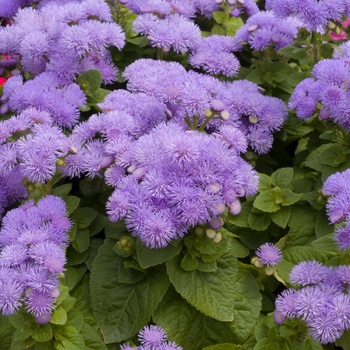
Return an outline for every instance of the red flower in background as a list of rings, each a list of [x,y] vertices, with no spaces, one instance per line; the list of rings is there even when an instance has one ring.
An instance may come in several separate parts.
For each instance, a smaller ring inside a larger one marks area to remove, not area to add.
[[[7,79],[4,77],[0,77],[0,87],[4,85],[6,83]]]

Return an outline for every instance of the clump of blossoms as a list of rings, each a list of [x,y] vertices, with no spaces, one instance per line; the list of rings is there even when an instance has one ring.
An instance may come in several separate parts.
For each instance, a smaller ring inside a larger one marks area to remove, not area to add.
[[[162,51],[167,52],[172,49],[176,52],[186,53],[200,41],[201,35],[200,28],[190,20],[183,16],[176,13],[175,14],[171,14],[164,18],[159,18],[155,15],[147,14],[138,16],[133,23],[133,29],[137,32],[146,36],[150,43],[150,46],[162,49]]]
[[[125,45],[125,35],[120,26],[113,21],[108,5],[105,1],[86,0],[79,2],[72,0],[62,4],[55,1],[43,1],[35,8],[30,7],[19,10],[13,18],[12,24],[5,27],[0,27],[0,52],[7,54],[19,54],[22,68],[27,72],[37,75],[45,71],[56,73],[60,85],[72,83],[77,75],[91,69],[99,69],[106,84],[116,80],[118,71],[112,62],[111,56],[106,47],[115,46],[120,49]]]
[[[282,292],[277,298],[275,302],[276,309],[274,316],[277,323],[282,324],[286,318],[293,318],[297,317],[306,322],[309,332],[313,339],[323,344],[333,343],[343,335],[344,331],[350,329],[350,299],[347,292],[350,281],[350,265],[342,265],[335,267],[328,267],[314,260],[299,262],[292,270],[289,277],[293,287]]]
[[[15,76],[9,79],[4,86],[1,100],[7,108],[17,112],[24,112],[30,108],[34,108],[41,112],[47,112],[50,116],[51,123],[57,125],[71,128],[79,119],[80,112],[79,107],[85,106],[86,100],[86,96],[77,83],[71,83],[64,85],[60,85],[60,80],[57,74],[53,72],[43,72],[32,79],[24,82],[22,76]]]
[[[329,221],[333,224],[339,224],[336,229],[335,238],[335,242],[340,249],[350,249],[350,191],[349,187],[350,175],[350,169],[343,172],[339,172],[332,175],[326,180],[321,191],[327,196],[329,196],[326,208]]]
[[[212,15],[212,12],[218,10],[219,8],[218,4],[214,1],[210,0],[195,0],[190,2],[186,0],[119,0],[119,2],[125,5],[135,13],[138,14],[153,14],[162,17],[168,15],[172,13],[177,13],[187,18],[193,18],[196,13],[209,17]]]
[[[136,347],[129,344],[128,343],[121,345],[121,350],[136,350],[134,349],[141,350],[182,350],[182,347],[178,345],[174,342],[167,340],[167,335],[164,329],[159,326],[153,325],[146,326],[138,332],[138,337],[139,341],[142,345]]]
[[[259,86],[246,80],[240,80],[232,82],[223,82],[211,76],[185,70],[181,65],[175,62],[168,62],[149,59],[139,59],[125,69],[124,76],[127,80],[127,87],[130,91],[146,93],[148,95],[153,96],[166,105],[169,111],[169,118],[179,124],[184,125],[191,129],[199,129],[211,133],[225,134],[224,137],[232,140],[238,137],[236,131],[238,128],[253,149],[260,154],[267,153],[272,146],[274,132],[280,129],[288,114],[284,102],[277,98],[262,95]]]
[[[99,104],[102,113],[93,115],[86,121],[75,126],[69,139],[70,144],[74,147],[74,151],[67,155],[64,166],[60,167],[64,175],[71,177],[78,177],[82,174],[92,177],[98,176],[102,177],[104,173],[107,184],[113,185],[118,179],[117,175],[122,176],[125,170],[118,166],[111,165],[115,158],[132,147],[132,142],[142,135],[150,131],[153,127],[166,120],[166,106],[153,97],[142,93],[133,93],[123,90],[115,90],[108,95],[103,102]]]
[[[227,206],[235,215],[240,197],[249,196],[255,193],[257,189],[258,178],[251,166],[242,159],[236,149],[219,138],[196,131],[186,131],[180,126],[173,123],[160,125],[134,142],[131,148],[119,156],[115,164],[125,167],[129,174],[122,177],[116,184],[116,188],[107,202],[107,210],[110,220],[114,222],[120,219],[125,219],[126,226],[134,236],[139,237],[146,246],[153,248],[159,248],[167,246],[171,240],[183,237],[188,230],[198,225],[210,222],[224,214]]]
[[[286,17],[293,16],[302,22],[302,26],[307,28],[310,32],[317,32],[324,33],[329,21],[341,22],[343,17],[350,15],[350,4],[349,0],[322,0],[318,1],[314,0],[266,0],[266,9],[274,11],[278,17],[285,19]]]
[[[240,66],[238,59],[232,53],[235,49],[235,43],[232,37],[220,35],[213,35],[201,39],[195,47],[191,51],[189,58],[189,63],[196,68],[201,68],[205,71],[211,74],[223,74],[229,77],[235,76],[238,73]]]
[[[65,250],[68,245],[68,232],[71,226],[71,222],[67,217],[65,202],[59,197],[49,195],[39,200],[36,205],[33,200],[7,212],[2,221],[2,227],[0,231],[0,309],[3,315],[9,315],[14,313],[22,306],[35,317],[38,323],[45,323],[50,321],[55,301],[59,295],[59,283],[58,276],[64,272],[64,266],[66,262]]]
[[[235,50],[241,50],[243,43],[248,43],[253,50],[262,50],[271,45],[275,48],[276,51],[290,44],[295,38],[301,25],[300,21],[292,17],[288,17],[281,19],[277,17],[273,11],[261,11],[248,18],[246,22],[242,27],[238,29],[233,39]]]
[[[304,119],[311,117],[314,113],[318,112],[321,119],[332,119],[337,123],[346,129],[350,129],[350,92],[348,87],[348,83],[350,76],[350,68],[345,59],[324,59],[315,65],[312,71],[313,78],[307,78],[297,85],[289,101],[289,107],[295,109],[298,117]],[[320,109],[318,106],[319,102],[322,106]]]

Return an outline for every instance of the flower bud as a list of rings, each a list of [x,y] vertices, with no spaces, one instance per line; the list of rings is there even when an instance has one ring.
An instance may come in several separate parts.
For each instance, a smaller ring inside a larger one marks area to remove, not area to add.
[[[194,231],[197,236],[203,236],[205,232],[203,227],[199,226],[197,226]]]
[[[275,268],[272,266],[268,266],[264,268],[265,274],[268,276],[272,276],[274,274]]]
[[[209,222],[210,227],[215,230],[217,230],[221,228],[223,226],[224,222],[222,218],[221,217],[217,217],[213,219]]]
[[[222,233],[220,232],[219,231],[213,239],[214,244],[215,243],[219,243],[222,239]]]
[[[230,117],[230,113],[226,110],[224,110],[220,112],[220,115],[221,119],[226,120],[228,120]]]
[[[207,229],[206,232],[206,236],[211,239],[212,239],[216,236],[217,232],[215,230],[211,229]]]

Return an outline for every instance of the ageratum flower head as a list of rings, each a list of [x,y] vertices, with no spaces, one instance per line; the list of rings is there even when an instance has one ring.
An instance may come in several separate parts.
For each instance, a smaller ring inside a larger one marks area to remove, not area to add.
[[[312,71],[313,78],[308,78],[298,84],[289,101],[289,107],[296,109],[296,113],[299,118],[305,119],[316,113],[316,107],[319,102],[322,106],[319,111],[319,115],[321,119],[332,119],[346,129],[350,128],[349,98],[350,94],[347,83],[350,77],[350,68],[344,59],[324,59],[315,65]]]
[[[293,318],[298,317],[306,322],[309,332],[313,339],[323,344],[333,343],[342,336],[343,333],[350,328],[350,311],[348,291],[349,266],[344,265],[337,267],[328,267],[317,261],[304,261],[295,266],[292,270],[290,276],[290,280],[292,284],[296,284],[303,287],[296,289],[291,288],[284,291],[277,297],[275,304],[276,308],[275,313],[275,321],[282,324],[285,318]]]
[[[335,241],[340,249],[350,249],[350,193],[348,183],[350,172],[348,169],[343,172],[338,172],[330,176],[325,182],[322,191],[325,195],[329,196],[326,207],[328,217],[330,222],[334,224],[339,224],[336,228]]]
[[[107,204],[107,209],[111,222],[124,218],[127,226],[134,236],[139,237],[143,243],[152,248],[159,248],[168,245],[171,240],[184,236],[189,229],[199,224],[208,223],[221,214],[226,205],[229,206],[237,198],[255,193],[257,184],[257,177],[255,171],[238,156],[237,152],[221,139],[195,131],[186,131],[177,124],[172,123],[159,125],[148,134],[141,137],[133,143],[127,152],[127,160],[120,164],[126,167],[129,174],[120,180]],[[230,191],[233,195],[225,200],[224,194]],[[124,159],[122,154],[119,163]],[[215,187],[216,191],[211,190]]]
[[[274,11],[278,17],[285,19],[286,17],[293,16],[302,22],[302,26],[313,32],[319,32],[323,33],[329,21],[341,21],[343,16],[349,16],[350,10],[349,2],[346,0],[322,0],[318,1],[314,0],[266,0],[266,9]]]
[[[172,49],[176,52],[186,53],[187,52],[194,47],[200,41],[201,35],[199,27],[191,21],[182,15],[175,13],[163,18],[159,18],[155,16],[151,16],[148,14],[138,16],[134,22],[134,29],[147,37],[152,47],[157,47],[166,52],[170,51]]]
[[[238,29],[234,37],[234,46],[236,50],[240,50],[242,48],[242,44],[247,43],[255,50],[262,50],[268,47],[269,45],[273,45],[276,51],[290,44],[296,36],[301,25],[300,21],[292,17],[288,17],[281,19],[277,18],[274,12],[270,11],[263,12],[261,11],[248,18],[247,22],[242,27]]]
[[[201,39],[197,46],[192,50],[189,59],[189,63],[196,68],[201,68],[211,74],[222,74],[231,77],[238,73],[240,66],[238,59],[232,54],[234,47],[234,41],[232,37],[226,36],[213,35]]]
[[[282,259],[282,253],[280,249],[278,247],[271,243],[266,243],[262,245],[261,245],[256,252],[256,254],[260,262],[265,265],[269,266],[273,266],[280,262]]]
[[[37,318],[39,322],[44,323],[50,320],[55,300],[59,295],[58,284],[58,274],[63,273],[66,260],[65,255],[68,239],[68,234],[71,224],[68,218],[65,204],[61,198],[49,195],[38,201],[37,205],[30,201],[12,210],[8,211],[3,220],[0,236],[0,309],[2,313],[6,315],[15,313],[23,304],[27,311]]]
[[[262,95],[259,86],[248,81],[223,82],[209,75],[202,74],[192,71],[187,72],[179,63],[147,59],[140,59],[128,66],[124,72],[124,76],[127,80],[127,89],[136,92],[142,92],[154,97],[165,104],[170,111],[169,118],[181,125],[193,128],[199,127],[205,123],[207,132],[221,134],[220,128],[223,124],[233,126],[232,132],[238,128],[243,132],[251,147],[260,154],[267,153],[273,144],[273,133],[280,129],[287,116],[287,109],[283,101],[277,98]],[[224,39],[225,47],[230,45],[230,40]],[[229,129],[225,129],[225,138],[227,138]]]
[[[151,325],[143,327],[138,333],[138,340],[142,344],[136,348],[140,350],[146,350],[150,349],[155,350],[182,350],[182,347],[173,342],[167,340],[167,335],[165,331],[162,327],[155,325]],[[123,344],[121,347],[122,350],[129,350],[136,349],[128,344]]]

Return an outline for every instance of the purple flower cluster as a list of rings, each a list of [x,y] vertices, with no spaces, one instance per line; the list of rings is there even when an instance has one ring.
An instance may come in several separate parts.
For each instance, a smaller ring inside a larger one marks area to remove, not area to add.
[[[237,139],[238,134],[237,129],[241,131],[241,144],[245,143],[242,137],[247,139],[250,146],[260,154],[267,153],[272,146],[273,140],[273,133],[281,127],[287,116],[287,109],[284,103],[277,98],[262,95],[259,87],[255,84],[248,81],[223,82],[211,76],[185,70],[181,65],[175,62],[169,62],[146,59],[139,59],[125,69],[124,76],[128,81],[127,85],[128,89],[134,92],[141,92],[154,97],[166,105],[169,111],[169,118],[182,125],[186,124],[192,128],[201,127],[209,133],[224,134],[225,139],[231,140]],[[244,147],[240,152],[245,151]]]
[[[196,68],[201,68],[205,71],[211,74],[223,74],[229,77],[235,76],[239,72],[240,65],[238,60],[232,53],[235,49],[235,43],[232,37],[220,35],[213,35],[201,39],[198,43],[192,50],[189,57],[189,63]]]
[[[34,108],[42,115],[46,114],[45,123],[49,121],[53,124],[65,127],[71,127],[77,123],[80,114],[79,107],[83,107],[86,102],[86,97],[84,93],[76,83],[70,83],[63,86],[59,85],[59,79],[56,73],[52,72],[43,72],[33,79],[23,82],[22,76],[15,76],[9,79],[4,86],[1,99],[8,108],[14,111],[20,112],[24,112],[28,109]]]
[[[49,322],[56,298],[59,296],[59,284],[58,275],[63,273],[66,261],[65,252],[68,242],[68,232],[71,226],[71,222],[68,218],[64,201],[58,197],[52,196],[45,196],[35,205],[33,200],[7,212],[2,221],[2,227],[0,231],[0,310],[5,315],[13,314],[23,305],[28,312],[35,316],[39,323]]]
[[[335,267],[328,267],[314,260],[301,262],[294,267],[290,274],[290,282],[297,288],[291,288],[284,291],[278,296],[275,302],[276,307],[274,315],[276,323],[282,324],[286,318],[292,318],[297,317],[306,322],[309,332],[313,339],[323,344],[332,343],[342,336],[343,332],[350,329],[350,298],[347,292],[348,286],[350,282],[350,265],[342,265]]]
[[[350,191],[349,187],[350,175],[350,169],[341,172],[339,172],[332,175],[325,181],[322,191],[325,195],[329,196],[327,204],[327,213],[329,220],[332,224],[341,224],[336,228],[335,241],[340,249],[350,249]]]
[[[199,224],[207,223],[223,214],[226,208],[236,203],[239,197],[248,196],[254,194],[257,188],[258,177],[252,167],[241,158],[236,151],[220,138],[195,131],[186,131],[177,124],[171,123],[160,125],[147,134],[135,141],[128,151],[121,154],[116,164],[127,169],[128,175],[121,177],[116,184],[116,188],[107,203],[107,211],[111,221],[125,219],[126,226],[134,236],[139,237],[144,244],[152,248],[158,248],[166,246],[171,240],[183,237],[188,230]]]
[[[348,82],[350,78],[350,68],[345,59],[324,59],[315,65],[312,71],[313,78],[308,78],[299,83],[291,97],[289,103],[289,107],[296,109],[296,113],[299,118],[304,119],[308,118],[316,113],[318,102],[323,106],[319,111],[319,117],[322,119],[332,119],[346,129],[350,129],[350,92],[348,86]]]
[[[324,32],[329,20],[341,22],[342,17],[350,15],[350,0],[270,0],[266,0],[266,9],[274,11],[278,17],[285,19],[286,17],[293,16],[302,22],[302,26],[313,32]]]
[[[275,48],[276,51],[290,44],[296,36],[301,25],[301,22],[295,18],[291,17],[286,17],[282,19],[276,17],[275,13],[271,11],[261,11],[250,17],[242,27],[238,29],[233,39],[233,43],[235,50],[241,50],[243,43],[248,43],[253,50],[262,50],[271,45]]]
[[[72,83],[77,75],[91,69],[100,69],[105,84],[115,80],[117,75],[117,68],[113,65],[107,46],[115,46],[120,49],[124,46],[125,36],[120,26],[113,21],[108,5],[104,1],[86,0],[77,2],[72,0],[62,4],[56,1],[42,1],[36,9],[30,7],[19,10],[14,17],[12,25],[0,28],[0,52],[8,54],[19,54],[21,58],[21,65],[24,70],[33,74],[37,75],[45,71],[55,73],[60,85]]]
[[[10,0],[12,1],[4,0],[0,0],[0,17],[7,18],[9,18],[16,14],[17,11],[22,7],[32,4],[35,0]]]
[[[124,175],[124,170],[121,171],[120,167],[111,166],[115,158],[126,152],[132,147],[132,143],[135,139],[148,132],[154,127],[160,123],[166,120],[166,106],[153,97],[142,93],[133,93],[123,90],[115,90],[108,95],[103,102],[98,105],[103,113],[91,115],[88,120],[77,125],[73,130],[69,140],[70,144],[74,147],[74,152],[65,158],[65,166],[61,168],[63,174],[69,177],[78,177],[82,174],[92,177],[105,175],[106,184],[112,185],[119,180],[118,176]]]
[[[121,350],[136,350],[134,349],[141,350],[182,350],[182,347],[173,342],[167,340],[167,336],[165,330],[158,326],[155,325],[146,326],[138,332],[138,337],[139,342],[143,345],[135,347],[127,343],[121,346]]]
[[[211,0],[195,0],[191,1],[183,0],[121,0],[120,2],[125,5],[135,13],[140,15],[145,14],[151,14],[156,15],[160,17],[164,17],[173,13],[179,14],[187,18],[191,18],[195,16],[196,13],[209,17],[211,16],[213,11],[218,10],[219,8],[216,2]]]
[[[166,52],[170,51],[171,48],[176,52],[185,53],[195,46],[200,41],[201,35],[200,28],[190,20],[182,15],[176,13],[168,15],[164,18],[160,18],[153,14],[147,14],[140,14],[135,20],[133,24],[133,27],[135,31],[146,36],[152,47],[157,47]]]

